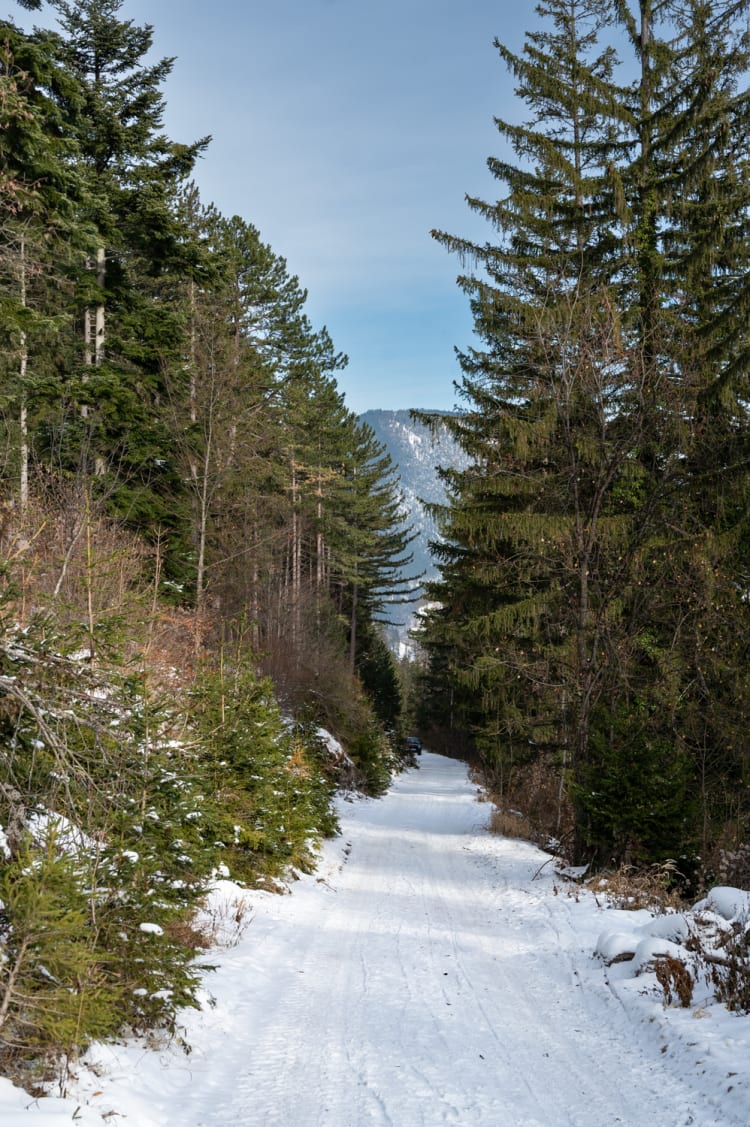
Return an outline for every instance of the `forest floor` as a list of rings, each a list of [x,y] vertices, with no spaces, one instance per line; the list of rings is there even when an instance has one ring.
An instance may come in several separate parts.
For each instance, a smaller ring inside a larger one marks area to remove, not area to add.
[[[189,1044],[95,1046],[69,1087],[67,1098],[34,1100],[0,1080],[0,1121],[4,1127],[58,1127],[63,1123],[139,1127],[530,1127],[642,1127],[726,1127],[750,1124],[750,1017],[735,1016],[708,999],[687,1008],[667,1007],[654,975],[619,962],[608,968],[594,953],[602,935],[647,930],[651,915],[607,907],[594,893],[561,879],[547,855],[531,844],[488,833],[489,812],[460,762],[424,752],[418,769],[399,775],[385,799],[341,801],[342,835],[325,846],[317,872],[294,883],[289,896],[252,892],[238,905],[235,886],[220,884],[208,913],[227,944],[206,958],[218,967],[206,976],[203,1009],[185,1013],[181,1037]]]

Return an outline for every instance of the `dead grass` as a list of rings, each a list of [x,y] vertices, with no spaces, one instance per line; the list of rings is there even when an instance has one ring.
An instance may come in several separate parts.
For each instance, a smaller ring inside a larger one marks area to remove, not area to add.
[[[693,978],[688,968],[681,960],[665,954],[656,960],[654,966],[654,972],[664,994],[665,1003],[670,1006],[676,998],[683,1008],[688,1008],[692,1002],[694,983]]]
[[[490,828],[492,832],[506,837],[527,840],[535,840],[534,828],[529,820],[521,811],[495,808],[492,813],[490,820]]]
[[[604,894],[612,907],[628,910],[646,909],[657,913],[664,912],[669,908],[678,909],[681,905],[681,898],[673,883],[677,872],[674,862],[669,861],[662,864],[640,869],[623,864],[616,870],[599,872],[586,881],[585,885],[597,895]]]
[[[50,479],[23,512],[6,501],[0,510],[0,554],[9,566],[15,617],[23,625],[40,612],[54,609],[56,619],[62,623],[84,621],[89,614],[97,618],[125,614],[142,596],[151,552],[140,538],[93,508],[76,484]]]
[[[722,927],[717,927],[715,923],[707,929],[708,935],[694,936],[692,947],[705,967],[709,981],[713,984],[717,998],[731,1011],[744,1014],[750,1013],[750,921],[745,917],[727,923]]]
[[[561,784],[559,770],[552,757],[541,756],[532,763],[519,767],[503,778],[498,772],[492,774],[482,768],[478,769],[479,778],[488,798],[496,808],[491,817],[490,824],[492,831],[505,836],[532,841],[546,848],[569,838],[572,825],[572,809],[566,793]]]
[[[214,616],[207,610],[199,620],[193,610],[166,607],[155,598],[154,576],[158,571],[157,552],[140,538],[90,506],[78,485],[47,477],[23,513],[8,500],[0,504],[0,556],[7,566],[0,578],[7,607],[14,622],[23,627],[36,618],[49,616],[59,625],[81,631],[87,622],[112,622],[122,658],[135,667],[143,667],[154,689],[171,692],[193,684],[204,638],[216,627]],[[127,623],[127,629],[118,631],[117,622]]]
[[[168,922],[165,927],[165,934],[169,940],[189,950],[206,950],[214,945],[213,935],[207,927],[201,925],[194,919],[176,919]]]
[[[242,939],[253,918],[251,907],[246,897],[239,894],[231,900],[221,900],[201,910],[200,930],[208,939],[206,946],[228,948],[236,947]]]
[[[205,615],[203,622],[198,622],[193,611],[175,607],[166,609],[162,608],[150,619],[148,634],[143,650],[143,661],[155,686],[164,690],[173,690],[178,687],[191,685],[196,676],[201,650],[201,638],[205,636]]]

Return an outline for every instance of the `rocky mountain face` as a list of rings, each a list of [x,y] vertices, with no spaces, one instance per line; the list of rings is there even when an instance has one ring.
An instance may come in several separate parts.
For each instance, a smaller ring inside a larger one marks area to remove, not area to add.
[[[370,426],[398,469],[402,490],[405,521],[417,535],[410,548],[414,558],[405,574],[423,576],[422,582],[436,577],[437,569],[429,548],[429,542],[439,539],[438,530],[424,503],[442,503],[445,499],[445,489],[437,471],[438,466],[465,466],[467,461],[465,454],[444,428],[434,437],[430,429],[412,420],[408,410],[373,410],[363,414],[360,419]],[[395,625],[388,631],[389,643],[402,655],[409,652],[408,631],[418,604],[418,598],[414,604],[394,606],[393,618]]]

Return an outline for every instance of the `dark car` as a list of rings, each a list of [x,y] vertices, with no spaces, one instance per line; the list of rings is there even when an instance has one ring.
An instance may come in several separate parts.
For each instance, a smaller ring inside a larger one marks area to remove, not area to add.
[[[417,736],[407,736],[404,741],[404,746],[407,754],[414,755],[420,754],[422,750],[422,742]]]

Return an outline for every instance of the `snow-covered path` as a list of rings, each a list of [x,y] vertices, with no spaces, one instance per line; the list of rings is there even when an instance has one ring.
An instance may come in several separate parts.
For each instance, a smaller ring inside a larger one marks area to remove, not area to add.
[[[481,848],[487,839],[476,834],[487,814],[455,762],[425,754],[421,771],[401,776],[388,799],[362,808],[350,835],[351,849],[341,870],[329,874],[318,912],[312,916],[302,894],[285,914],[291,929],[286,950],[257,948],[252,973],[260,985],[242,1046],[242,1029],[227,1029],[221,1092],[210,1114],[191,1115],[189,1097],[174,1124],[355,1125],[593,1124],[686,1122],[690,1095],[669,1080],[660,1061],[627,1051],[617,1040],[601,1045],[602,1006],[619,1009],[612,996],[592,999],[577,985],[573,963],[555,934],[565,919],[544,923],[527,881],[540,864],[537,852],[512,843],[512,857],[504,864]],[[205,1080],[217,1081],[213,1052]]]
[[[109,1122],[151,1127],[493,1127],[642,1127],[719,1127],[750,1122],[750,1107],[725,1094],[725,1061],[717,1059],[708,1073],[696,1049],[674,1046],[657,999],[643,1022],[622,1001],[592,952],[602,913],[593,902],[580,904],[547,868],[533,880],[547,857],[531,845],[490,835],[484,827],[489,815],[460,763],[425,752],[420,769],[400,776],[385,800],[343,804],[343,837],[328,845],[319,873],[296,883],[291,897],[256,896],[257,911],[239,946],[221,954],[221,968],[206,980],[216,1004],[185,1018],[192,1051],[137,1052],[132,1046],[103,1051],[106,1075],[81,1077],[78,1099],[87,1125],[109,1110]]]

